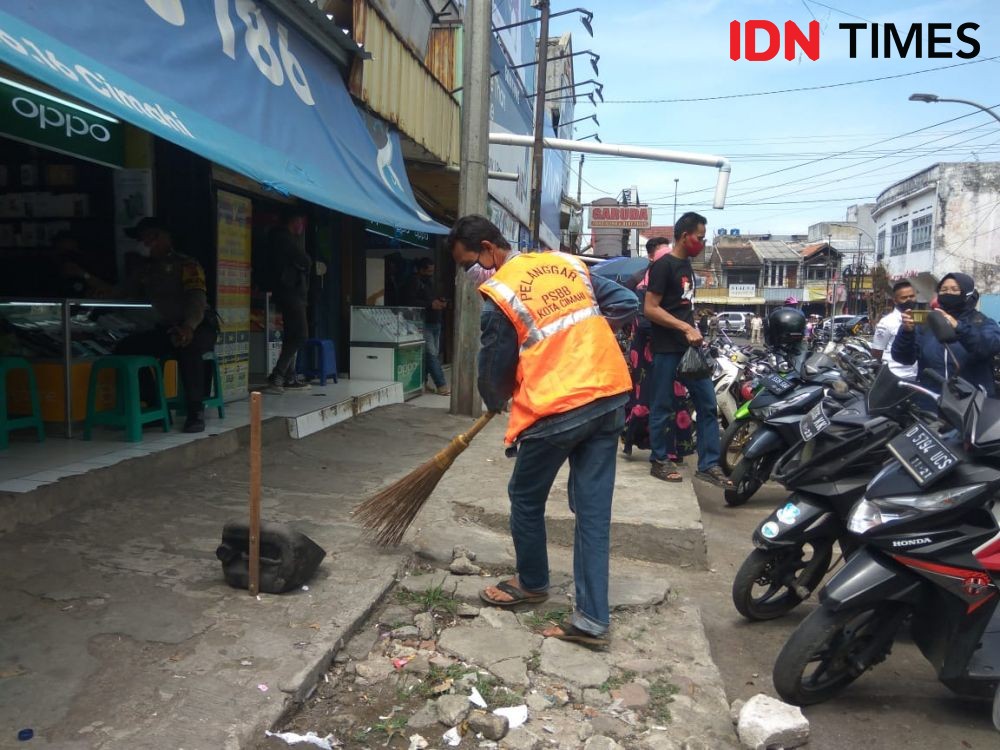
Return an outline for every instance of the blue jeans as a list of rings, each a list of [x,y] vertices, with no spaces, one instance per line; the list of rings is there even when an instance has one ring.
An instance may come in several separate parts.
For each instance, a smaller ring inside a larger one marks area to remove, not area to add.
[[[651,461],[667,461],[668,446],[673,444],[668,435],[674,415],[674,384],[677,369],[683,353],[656,353],[654,357],[654,365],[649,420]],[[690,393],[697,413],[696,431],[697,435],[698,471],[705,471],[719,464],[721,453],[721,441],[717,413],[717,402],[711,379],[682,381]]]
[[[447,382],[440,361],[440,343],[442,328],[441,323],[424,323],[425,352],[425,377],[429,375],[437,388],[444,387]]]
[[[570,468],[568,487],[570,508],[575,513],[574,556],[575,610],[572,619],[573,626],[598,636],[608,630],[610,619],[608,595],[611,509],[616,470],[617,443],[624,424],[624,409],[616,408],[577,427],[542,438],[528,438],[520,442],[515,466],[508,487],[511,506],[510,523],[520,584],[525,590],[540,591],[549,588],[549,570],[546,544],[545,507],[551,487],[560,468],[568,457]]]

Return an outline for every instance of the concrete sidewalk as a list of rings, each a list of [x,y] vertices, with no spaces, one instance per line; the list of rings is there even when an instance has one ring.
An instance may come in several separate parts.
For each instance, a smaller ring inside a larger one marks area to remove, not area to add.
[[[252,742],[292,704],[307,696],[339,647],[349,638],[399,577],[413,546],[428,553],[450,547],[451,537],[503,552],[505,537],[477,526],[476,517],[500,524],[510,466],[501,449],[502,425],[493,423],[457,461],[398,551],[371,547],[348,515],[359,500],[416,467],[472,422],[437,410],[397,404],[373,411],[300,441],[275,439],[266,443],[264,465],[264,519],[295,524],[329,553],[308,590],[254,599],[225,585],[214,551],[226,520],[246,516],[247,455],[242,451],[187,470],[184,448],[177,449],[175,466],[166,451],[153,474],[146,463],[127,461],[105,470],[99,491],[58,516],[0,538],[0,747],[8,746],[22,727],[35,730],[34,746],[69,748],[236,748]],[[704,564],[704,540],[690,481],[677,486],[651,482],[644,461],[623,462],[616,501],[614,541],[617,549],[678,550],[675,562]],[[553,495],[553,539],[565,533],[564,488]]]

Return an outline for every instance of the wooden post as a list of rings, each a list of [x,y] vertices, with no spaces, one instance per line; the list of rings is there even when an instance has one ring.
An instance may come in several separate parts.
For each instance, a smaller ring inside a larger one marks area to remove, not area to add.
[[[260,551],[261,466],[261,394],[253,391],[250,398],[250,451],[249,510],[250,514],[249,529],[249,592],[252,597],[259,593]]]

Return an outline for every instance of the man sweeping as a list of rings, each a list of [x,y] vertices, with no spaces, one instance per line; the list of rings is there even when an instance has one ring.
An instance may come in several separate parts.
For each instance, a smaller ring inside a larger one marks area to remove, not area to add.
[[[470,215],[458,220],[446,241],[456,263],[467,270],[476,266],[494,273],[478,288],[485,300],[481,318],[481,349],[478,366],[479,391],[489,411],[500,412],[512,397],[505,443],[518,454],[508,488],[511,507],[510,523],[518,575],[480,592],[484,602],[501,608],[542,601],[548,597],[549,576],[544,515],[549,492],[559,469],[569,459],[569,504],[576,516],[574,554],[575,612],[567,622],[543,631],[544,636],[593,645],[607,645],[610,618],[608,597],[610,524],[617,451],[631,379],[612,330],[630,323],[639,308],[635,294],[611,281],[591,274],[577,257],[560,253],[514,253],[498,228],[482,216]]]

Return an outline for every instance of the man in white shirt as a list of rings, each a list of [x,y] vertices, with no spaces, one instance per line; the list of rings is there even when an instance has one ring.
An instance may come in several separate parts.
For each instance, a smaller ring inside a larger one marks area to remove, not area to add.
[[[916,291],[909,281],[898,281],[893,287],[894,309],[880,320],[876,327],[872,344],[872,353],[879,360],[887,363],[892,373],[902,379],[915,379],[917,375],[917,364],[907,365],[900,363],[893,359],[891,354],[892,344],[902,322],[902,313],[912,311],[916,305]]]

